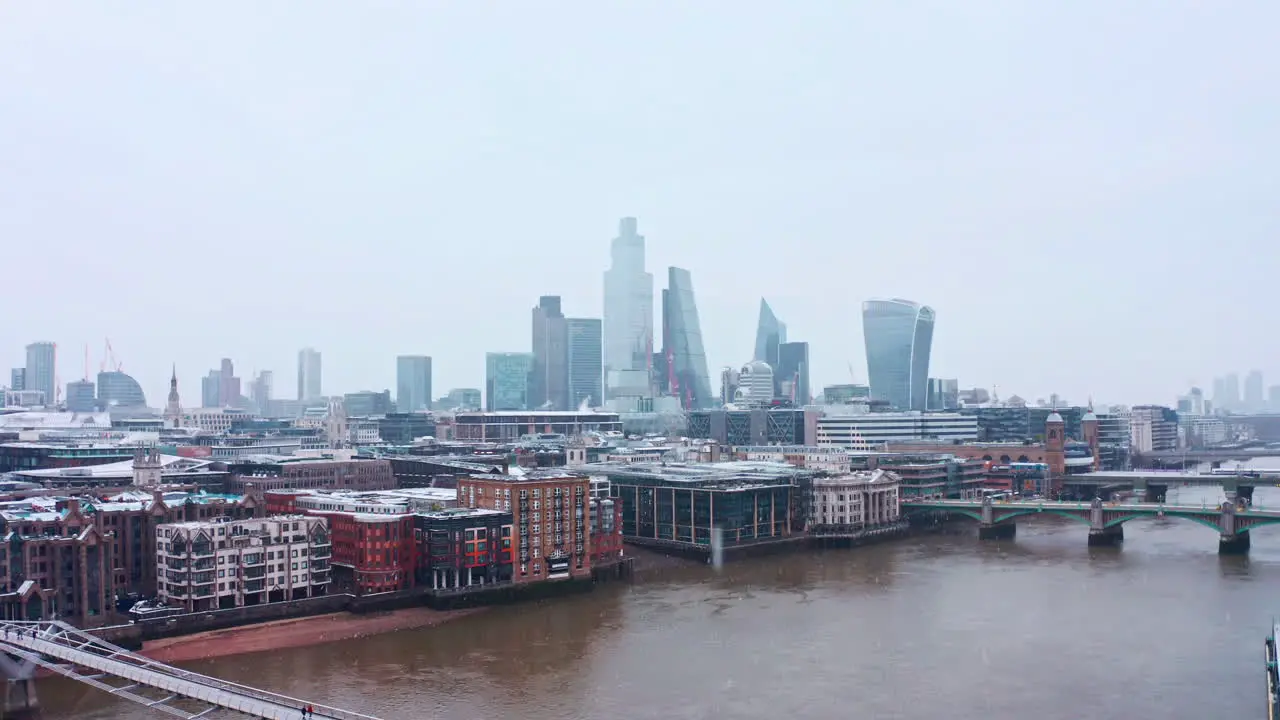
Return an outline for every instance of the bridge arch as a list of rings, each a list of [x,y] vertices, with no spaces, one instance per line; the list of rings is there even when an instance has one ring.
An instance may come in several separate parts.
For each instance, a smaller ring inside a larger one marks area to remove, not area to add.
[[[1176,511],[1167,511],[1160,515],[1149,513],[1130,513],[1105,521],[1104,527],[1109,528],[1119,526],[1133,519],[1160,517],[1173,518],[1187,520],[1205,526],[1221,534],[1221,528],[1218,521],[1219,515],[1210,515],[1183,513]]]
[[[1090,524],[1090,518],[1086,515],[1082,515],[1080,510],[1048,508],[1037,508],[1033,509],[1021,509],[1003,514],[997,513],[996,518],[992,523],[998,525],[1020,517],[1040,515],[1053,515],[1070,519],[1085,524]]]

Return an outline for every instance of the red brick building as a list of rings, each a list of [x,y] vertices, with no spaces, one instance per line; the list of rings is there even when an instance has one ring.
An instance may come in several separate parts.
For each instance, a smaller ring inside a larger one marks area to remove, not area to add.
[[[562,470],[533,470],[517,475],[473,475],[458,479],[458,506],[511,512],[516,556],[513,578],[516,583],[591,577],[592,558],[590,528],[589,477]]]

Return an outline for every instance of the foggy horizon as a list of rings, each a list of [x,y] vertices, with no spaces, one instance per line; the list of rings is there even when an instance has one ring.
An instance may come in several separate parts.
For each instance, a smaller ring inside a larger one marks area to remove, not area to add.
[[[1172,403],[1193,384],[1211,394],[1214,376],[1261,370],[1268,385],[1280,383],[1280,341],[1261,319],[1279,255],[1271,200],[1280,146],[1271,134],[1280,105],[1266,89],[1280,65],[1268,42],[1280,5],[1102,5],[859,6],[818,1],[776,12],[757,4],[664,7],[413,5],[317,3],[275,9],[235,2],[216,6],[10,4],[0,12],[0,236],[5,239],[8,300],[0,370],[23,366],[27,343],[54,340],[61,386],[99,368],[105,337],[154,407],[162,407],[174,363],[184,407],[198,404],[201,378],[228,356],[246,387],[256,371],[273,370],[276,397],[293,398],[299,349],[322,352],[324,394],[395,388],[396,355],[430,355],[435,396],[457,387],[484,388],[485,353],[530,350],[530,312],[542,295],[560,295],[568,317],[601,318],[602,279],[621,217],[637,217],[657,297],[672,265],[691,272],[710,374],[752,360],[760,298],[766,299],[792,340],[810,343],[811,386],[868,381],[860,304],[870,298],[900,296],[936,311],[929,375],[1034,401],[1056,392],[1071,403]]]

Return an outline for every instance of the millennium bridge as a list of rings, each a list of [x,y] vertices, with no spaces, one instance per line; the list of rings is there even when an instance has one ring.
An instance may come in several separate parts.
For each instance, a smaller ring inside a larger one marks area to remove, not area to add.
[[[244,716],[274,720],[300,720],[303,707],[310,706],[316,720],[378,720],[370,716],[326,706],[178,669],[138,655],[60,621],[24,622],[0,621],[0,670],[8,681],[0,718],[34,718],[40,716],[35,691],[35,673],[42,668],[176,718],[200,718],[218,712],[218,717]]]
[[[912,500],[902,502],[903,513],[909,517],[933,514],[943,514],[971,518],[979,523],[979,537],[983,539],[1005,539],[1015,537],[1017,518],[1048,515],[1068,518],[1089,526],[1088,542],[1092,546],[1114,545],[1123,541],[1123,525],[1133,519],[1158,517],[1186,519],[1215,530],[1219,535],[1219,552],[1226,554],[1246,554],[1250,545],[1250,529],[1266,525],[1280,524],[1280,510],[1265,510],[1241,507],[1228,501],[1218,505],[1187,506],[1158,503],[1114,504],[1095,499],[1091,502],[1047,501],[992,501],[990,497],[979,500]]]

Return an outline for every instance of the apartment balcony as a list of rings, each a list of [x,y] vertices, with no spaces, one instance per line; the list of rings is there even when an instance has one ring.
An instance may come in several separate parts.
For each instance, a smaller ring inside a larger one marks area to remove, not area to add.
[[[330,567],[329,561],[325,560],[313,560],[310,567],[313,572],[320,571],[327,571]]]
[[[197,544],[192,547],[192,554],[198,557],[201,557],[214,555],[214,546],[211,544]]]
[[[255,557],[253,556],[245,556],[243,562],[246,567],[259,566],[265,565],[265,555],[260,554]]]
[[[208,558],[195,561],[193,565],[193,569],[198,571],[203,570],[212,570],[215,566],[215,562],[213,558]]]
[[[330,583],[330,572],[326,570],[324,571],[313,571],[311,574],[311,583],[314,585]]]
[[[192,578],[192,583],[195,585],[211,585],[216,582],[216,578],[214,572],[209,572],[203,573],[194,574]]]
[[[244,583],[244,592],[259,592],[265,589],[265,579],[260,579],[258,580],[250,580]]]
[[[266,571],[264,566],[258,566],[254,567],[250,567],[243,570],[243,577],[249,579],[264,578]]]
[[[212,585],[198,587],[193,591],[192,596],[198,598],[208,597],[214,595],[214,589]]]
[[[326,545],[327,546],[314,546],[311,552],[313,558],[328,558],[332,556],[332,552],[331,547]]]

